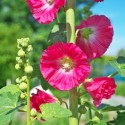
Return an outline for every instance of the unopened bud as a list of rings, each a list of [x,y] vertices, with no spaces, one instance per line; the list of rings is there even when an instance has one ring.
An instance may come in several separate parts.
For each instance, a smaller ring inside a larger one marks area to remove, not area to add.
[[[20,65],[18,64],[16,64],[15,67],[16,71],[17,70],[21,69]]]
[[[32,117],[34,117],[35,116],[37,112],[36,109],[32,108],[34,109],[31,109],[31,113],[30,111]]]
[[[24,57],[25,55],[25,53],[21,48],[18,52],[18,56],[20,57]]]
[[[20,96],[21,99],[24,99],[26,97],[24,93],[21,93]]]
[[[32,45],[28,45],[27,52],[31,52],[33,50]]]
[[[20,79],[18,78],[16,78],[16,83],[20,84],[18,83],[20,83]]]
[[[20,79],[23,81],[25,81],[27,78],[27,76],[24,76]]]
[[[27,84],[24,82],[22,82],[19,86],[20,89],[22,90],[26,90],[27,88]]]
[[[25,67],[25,71],[27,74],[31,74],[33,71],[33,67],[29,65]]]
[[[27,47],[29,42],[29,38],[23,38],[22,37],[21,42],[20,44],[23,46],[21,47]]]

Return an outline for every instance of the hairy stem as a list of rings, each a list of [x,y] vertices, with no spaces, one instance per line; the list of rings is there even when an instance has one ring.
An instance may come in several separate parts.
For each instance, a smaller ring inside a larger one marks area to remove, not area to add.
[[[30,86],[29,77],[27,80],[27,125],[30,125]]]
[[[67,41],[73,43],[75,43],[75,0],[67,0],[66,9],[67,7],[66,14],[66,21],[67,37]],[[69,125],[78,125],[78,103],[77,92],[77,88],[73,88],[75,89],[70,90],[70,97],[69,99],[70,109],[72,113],[72,115],[69,119]]]

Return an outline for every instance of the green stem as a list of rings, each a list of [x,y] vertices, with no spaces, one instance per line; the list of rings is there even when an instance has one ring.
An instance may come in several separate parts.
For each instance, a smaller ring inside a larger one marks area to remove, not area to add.
[[[9,125],[12,125],[12,119],[9,123]]]
[[[68,42],[75,43],[75,0],[67,0],[67,3],[66,8],[67,6],[66,15],[66,24],[67,36],[67,40]],[[75,89],[70,90],[70,97],[69,99],[70,109],[72,113],[72,115],[69,119],[69,125],[78,125],[78,103],[77,92],[77,88],[73,88]]]
[[[118,71],[117,71],[112,74],[107,77],[113,77],[118,74]]]
[[[28,78],[27,83],[27,125],[30,125],[30,83]]]
[[[66,15],[66,23],[67,37],[67,41],[73,43],[75,43],[75,0],[67,0],[67,4],[66,8],[67,6]]]
[[[89,118],[92,119],[92,112],[90,107],[89,110]]]

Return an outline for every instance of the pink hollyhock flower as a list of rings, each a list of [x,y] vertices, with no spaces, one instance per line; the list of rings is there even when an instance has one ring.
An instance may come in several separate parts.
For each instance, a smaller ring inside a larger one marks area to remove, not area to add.
[[[89,16],[88,20],[83,20],[80,25],[76,27],[76,30],[79,29],[78,35],[76,40],[76,44],[85,52],[89,60],[90,59],[98,58],[103,55],[109,46],[112,40],[113,34],[113,28],[111,24],[109,19],[106,16],[102,15],[95,15],[90,17]]]
[[[94,0],[94,2],[101,2],[105,0],[103,0]]]
[[[51,46],[50,46],[44,51],[40,60],[40,69],[43,76],[48,82],[50,85],[57,89],[62,90],[69,90],[77,86],[82,83],[89,74],[90,70],[90,67],[88,63],[87,58],[83,51],[77,46],[75,44],[69,43],[56,42]]]
[[[26,0],[29,7],[32,13],[34,18],[40,23],[47,24],[53,21],[55,18],[58,11],[61,6],[64,6],[66,0]]]
[[[100,105],[103,98],[107,99],[111,98],[111,97],[115,92],[116,86],[115,82],[113,78],[105,77],[101,77],[99,78],[95,78],[91,81],[85,83],[84,87],[88,92],[90,94],[94,101],[94,105],[97,107]]]
[[[40,109],[40,105],[42,104],[49,103],[54,103],[55,101],[55,100],[52,96],[45,92],[41,90],[37,89],[37,93],[36,94],[32,93],[32,96],[30,98],[30,102],[31,110],[33,107],[36,111],[41,113]]]

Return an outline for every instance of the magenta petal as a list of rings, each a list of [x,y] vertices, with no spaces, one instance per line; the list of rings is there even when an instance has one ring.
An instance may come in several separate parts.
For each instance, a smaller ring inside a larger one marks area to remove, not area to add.
[[[98,78],[94,78],[94,79],[90,81],[85,83],[84,87],[89,94],[90,94],[94,101],[93,102],[96,107],[98,107],[100,105],[103,98],[108,99],[112,98],[111,97],[115,92],[116,86],[115,82],[113,78],[105,77],[102,77]]]
[[[59,1],[61,0],[53,0],[55,1],[51,4],[47,3],[47,0],[26,0],[27,3],[32,13],[34,18],[35,18],[35,20],[41,24],[47,24],[53,21],[55,18],[58,11],[61,6],[64,6],[66,1],[64,0]]]
[[[43,53],[40,60],[40,70],[43,76],[48,82],[50,85],[59,90],[66,91],[64,90],[69,90],[77,86],[83,82],[88,76],[90,72],[90,66],[89,66],[87,58],[85,54],[79,47],[74,44],[70,43],[65,43],[67,44],[60,42],[56,42],[58,43],[54,43],[51,47],[50,45]],[[66,66],[70,62],[72,66],[70,69],[66,70],[61,63],[62,60],[66,58],[70,59],[69,60],[66,64]]]
[[[102,15],[96,15],[89,17],[88,20],[83,20],[80,25],[76,27],[76,31],[77,29],[82,30],[80,29],[86,28],[90,28],[93,32],[90,36],[89,34],[89,39],[82,38],[84,37],[82,36],[80,31],[78,33],[77,40],[76,38],[76,43],[86,54],[88,59],[91,60],[95,58],[99,58],[100,57],[105,53],[112,41],[113,33],[113,28],[111,24],[109,19],[106,16]]]

